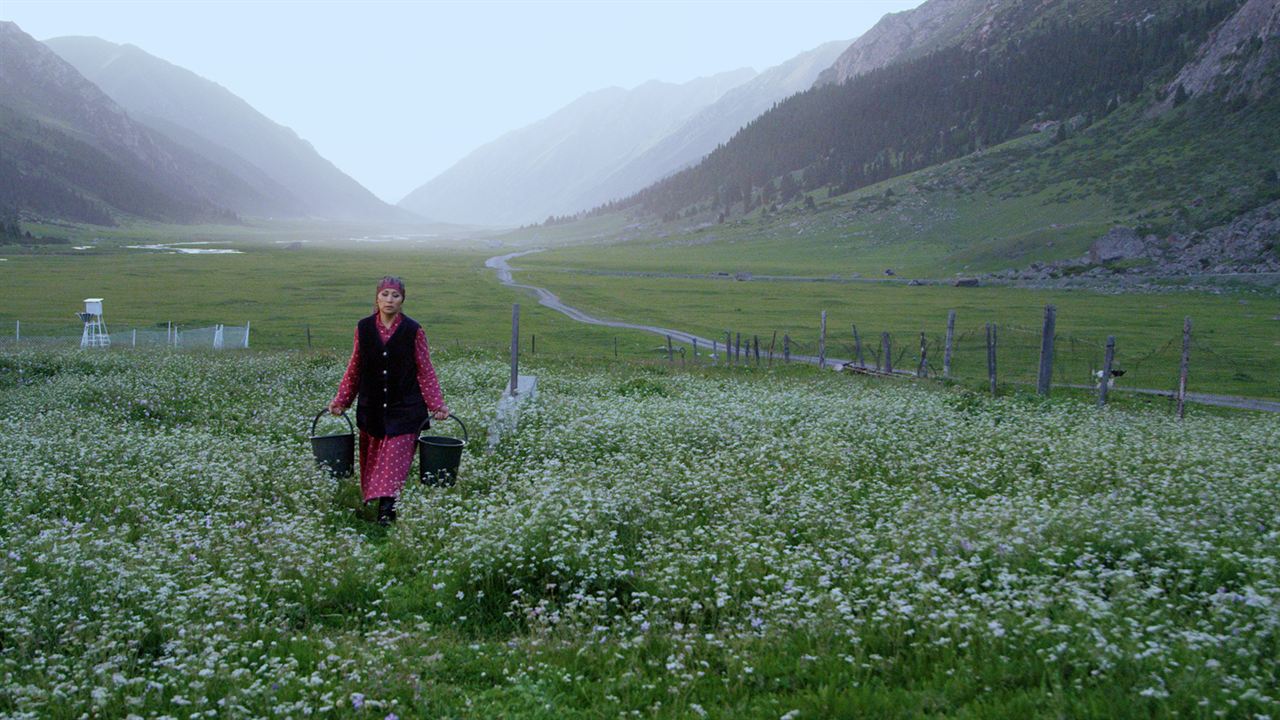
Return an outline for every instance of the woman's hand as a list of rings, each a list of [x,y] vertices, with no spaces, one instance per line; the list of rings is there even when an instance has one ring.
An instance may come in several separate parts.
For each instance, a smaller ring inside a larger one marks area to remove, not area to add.
[[[332,415],[339,416],[345,412],[346,408],[339,404],[338,402],[334,401],[329,404],[328,410]]]
[[[448,419],[451,413],[448,407],[443,407],[431,413],[432,419],[439,421],[443,421]]]

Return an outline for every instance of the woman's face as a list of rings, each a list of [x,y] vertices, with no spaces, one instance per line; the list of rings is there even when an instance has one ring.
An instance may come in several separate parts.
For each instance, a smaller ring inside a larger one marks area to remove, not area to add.
[[[394,315],[399,313],[404,299],[402,294],[394,288],[385,288],[378,292],[376,303],[380,312],[385,315]]]

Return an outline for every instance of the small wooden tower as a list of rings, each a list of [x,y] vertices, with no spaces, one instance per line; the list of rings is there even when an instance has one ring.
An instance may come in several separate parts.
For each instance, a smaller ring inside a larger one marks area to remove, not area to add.
[[[107,331],[103,317],[102,298],[88,298],[84,300],[85,306],[84,312],[77,314],[83,323],[83,329],[80,348],[99,347],[110,347],[110,337]]]

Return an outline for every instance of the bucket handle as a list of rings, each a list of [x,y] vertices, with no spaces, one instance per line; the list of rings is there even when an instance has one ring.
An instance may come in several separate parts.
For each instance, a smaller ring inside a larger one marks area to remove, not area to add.
[[[454,420],[461,426],[464,437],[463,438],[464,443],[468,441],[468,433],[465,424],[455,415],[451,413],[448,417]],[[430,427],[431,418],[429,415],[423,422],[419,429],[418,434],[421,435],[422,431]]]
[[[314,418],[311,428],[311,437],[316,437],[316,429],[319,419],[324,415],[329,413],[328,408],[324,408]],[[345,419],[349,427],[350,434],[354,434],[355,430],[349,416],[345,412],[339,415]]]

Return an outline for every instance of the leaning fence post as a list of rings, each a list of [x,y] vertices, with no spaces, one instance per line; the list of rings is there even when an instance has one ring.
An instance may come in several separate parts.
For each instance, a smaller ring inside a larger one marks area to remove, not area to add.
[[[1056,320],[1056,307],[1052,305],[1045,305],[1038,381],[1037,390],[1039,395],[1048,396],[1051,388],[1054,347],[1054,339]]]
[[[995,397],[997,388],[997,326],[991,323],[986,323],[987,359],[990,392]]]
[[[1187,381],[1189,368],[1189,357],[1191,341],[1191,319],[1188,315],[1184,320],[1182,353],[1181,358],[1177,402],[1178,416],[1182,420],[1185,416],[1185,405]]]
[[[1106,343],[1103,368],[1101,369],[1098,405],[1103,407],[1106,403],[1110,381],[1115,348],[1115,336],[1108,336]]]
[[[825,343],[826,331],[827,311],[823,310],[821,313],[821,324],[819,342],[819,368],[824,369],[826,365],[825,358]]]
[[[920,335],[920,360],[917,372],[917,377],[921,378],[925,377],[926,372],[927,354],[926,334],[922,331]]]
[[[774,349],[777,337],[777,331],[774,329],[768,350],[768,366],[771,370],[774,354]]]
[[[951,371],[951,366],[956,310],[949,310],[948,316],[945,343],[943,367],[943,376],[950,379]]]
[[[511,396],[517,395],[519,382],[518,377],[518,360],[519,346],[518,342],[519,334],[519,319],[520,307],[519,303],[514,303],[512,311],[512,326],[510,350],[510,392]]]
[[[883,372],[890,375],[893,373],[891,351],[891,339],[890,335],[887,331],[882,333],[881,342],[883,359]]]

